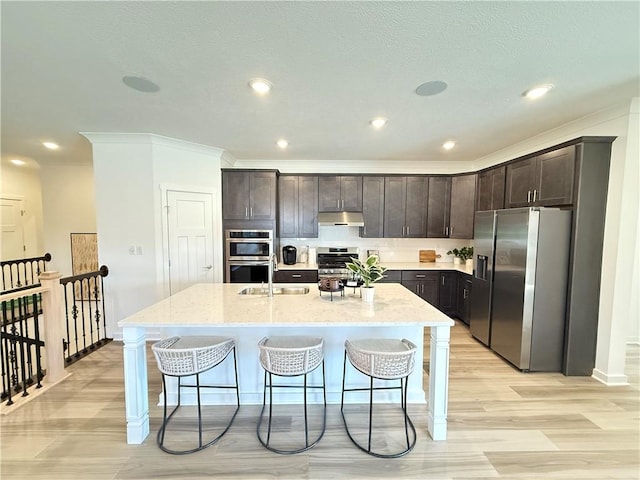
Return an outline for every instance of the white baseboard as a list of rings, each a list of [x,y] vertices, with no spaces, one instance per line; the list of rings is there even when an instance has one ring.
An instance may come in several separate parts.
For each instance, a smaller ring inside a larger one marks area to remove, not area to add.
[[[609,375],[595,368],[593,371],[592,377],[602,383],[608,386],[622,386],[629,385],[627,376],[622,374],[618,375]]]

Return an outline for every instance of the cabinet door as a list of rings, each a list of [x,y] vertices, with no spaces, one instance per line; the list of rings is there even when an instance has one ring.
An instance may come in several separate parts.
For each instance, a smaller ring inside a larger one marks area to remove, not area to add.
[[[223,185],[223,219],[228,220],[243,220],[249,218],[249,203],[250,181],[250,173],[242,171],[230,172],[225,171],[222,175]]]
[[[575,163],[575,146],[570,146],[538,156],[537,161],[536,183],[534,187],[535,196],[534,203],[541,206],[553,206],[568,205],[572,204]]]
[[[401,284],[418,295],[422,298],[430,303],[434,306],[438,306],[439,296],[439,284],[440,274],[439,272],[419,270],[411,270],[407,271],[402,271],[401,278]]]
[[[532,158],[523,160],[507,165],[506,170],[506,189],[505,208],[525,207],[529,206],[532,200],[532,194],[536,169],[536,158]]]
[[[384,208],[384,177],[367,177],[363,177],[362,190],[362,208],[365,226],[360,228],[360,237],[369,238],[383,238]]]
[[[458,272],[453,271],[449,272],[440,272],[440,281],[438,299],[438,308],[448,315],[455,315],[457,311]]]
[[[278,214],[278,235],[282,238],[294,238],[298,237],[298,200],[299,178],[296,176],[280,176],[278,180],[279,205]]]
[[[405,237],[423,238],[426,237],[427,198],[428,184],[427,177],[406,177],[406,193],[405,216]],[[385,210],[385,223],[386,221],[386,208]]]
[[[321,176],[319,179],[319,212],[328,212],[341,211],[340,182],[340,177],[333,176],[329,177]]]
[[[469,325],[470,321],[470,301],[472,282],[469,275],[460,273],[458,280],[458,302],[457,315],[465,324]]]
[[[318,238],[318,176],[300,176],[298,180],[298,236],[304,238]]]
[[[478,174],[477,199],[476,211],[500,209],[504,208],[505,177],[506,169],[505,165]]]
[[[451,183],[451,192],[449,232],[449,238],[473,239],[473,230],[475,206],[476,175],[452,176]]]
[[[384,216],[384,222],[383,233],[385,238],[399,238],[404,236],[405,226],[405,209],[407,194],[407,181],[406,177],[385,177]]]
[[[340,211],[360,212],[363,208],[363,180],[362,176],[344,176],[340,178],[340,197],[341,201],[340,206]]]
[[[427,228],[427,237],[432,237],[445,238],[449,236],[450,204],[451,186],[451,177],[429,177],[428,182]]]
[[[251,172],[250,199],[250,218],[256,220],[276,220],[276,176],[275,172]]]

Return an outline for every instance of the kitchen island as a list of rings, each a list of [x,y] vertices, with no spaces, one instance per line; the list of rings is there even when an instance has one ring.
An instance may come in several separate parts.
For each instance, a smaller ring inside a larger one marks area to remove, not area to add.
[[[186,289],[118,322],[123,331],[127,443],[141,444],[149,433],[149,416],[146,350],[148,330],[160,330],[163,338],[175,335],[222,335],[236,338],[241,404],[258,404],[262,402],[263,373],[258,360],[258,340],[267,335],[316,335],[324,337],[327,398],[328,403],[339,403],[342,380],[344,339],[376,337],[407,338],[418,346],[415,369],[408,381],[408,403],[425,403],[425,393],[422,386],[422,373],[424,342],[423,327],[431,327],[427,429],[433,440],[446,440],[449,348],[450,327],[454,325],[453,320],[399,284],[376,284],[375,301],[371,304],[361,301],[358,289],[346,289],[344,294],[319,292],[317,284],[299,284],[309,289],[309,293],[296,295],[239,295],[240,291],[249,286],[240,284],[198,284]],[[210,373],[218,382],[232,379],[233,363],[229,359]],[[205,398],[204,403],[227,403],[226,394],[212,394]],[[175,396],[175,383],[167,386],[170,403]],[[348,376],[347,381],[356,385],[366,380]],[[283,396],[275,400],[286,403],[287,398]]]

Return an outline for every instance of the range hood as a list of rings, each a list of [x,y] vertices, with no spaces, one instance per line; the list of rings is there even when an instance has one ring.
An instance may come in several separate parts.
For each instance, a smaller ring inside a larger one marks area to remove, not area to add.
[[[318,214],[318,226],[343,226],[364,227],[364,223],[363,214],[360,212],[322,212]]]

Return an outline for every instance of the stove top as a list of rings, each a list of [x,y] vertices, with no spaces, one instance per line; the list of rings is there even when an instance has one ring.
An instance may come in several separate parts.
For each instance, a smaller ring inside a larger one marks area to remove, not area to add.
[[[318,278],[335,277],[343,279],[347,279],[351,272],[346,268],[345,264],[351,260],[351,258],[360,256],[358,247],[319,247],[317,250]]]

